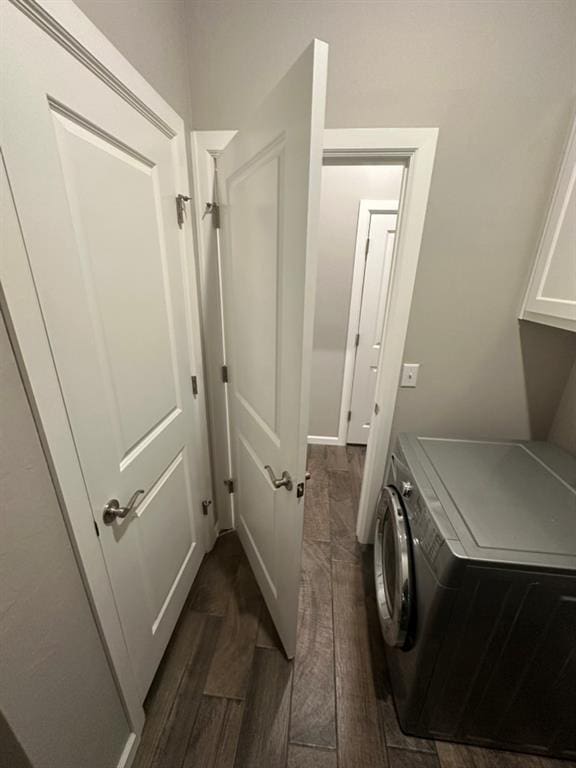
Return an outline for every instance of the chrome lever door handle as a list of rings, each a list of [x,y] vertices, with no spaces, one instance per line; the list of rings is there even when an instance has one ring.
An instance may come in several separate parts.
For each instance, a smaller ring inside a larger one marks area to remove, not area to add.
[[[292,479],[289,473],[285,469],[282,473],[281,478],[277,478],[273,470],[269,464],[264,467],[267,471],[271,481],[273,485],[276,489],[283,487],[288,491],[291,491],[293,487]]]
[[[123,519],[134,509],[136,502],[140,495],[145,494],[144,490],[140,489],[133,494],[129,500],[127,505],[122,507],[117,499],[112,499],[108,501],[103,510],[103,520],[106,525],[111,525],[117,517],[118,518]]]

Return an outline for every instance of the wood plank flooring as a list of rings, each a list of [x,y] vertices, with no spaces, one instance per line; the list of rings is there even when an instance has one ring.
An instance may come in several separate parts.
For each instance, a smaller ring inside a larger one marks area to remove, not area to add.
[[[146,702],[147,721],[133,768],[575,768],[572,763],[408,737],[399,729],[387,676],[372,579],[371,550],[356,544],[355,525],[365,450],[358,447],[310,446],[308,464],[313,476],[307,486],[297,648],[294,662],[286,661],[272,623],[235,533],[224,533],[203,563]]]

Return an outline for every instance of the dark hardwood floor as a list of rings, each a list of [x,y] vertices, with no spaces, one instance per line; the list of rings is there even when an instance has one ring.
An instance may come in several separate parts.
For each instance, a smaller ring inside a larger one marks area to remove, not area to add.
[[[399,728],[389,687],[372,583],[370,547],[364,551],[356,542],[354,533],[364,456],[364,449],[311,446],[309,456],[310,480],[307,488],[297,650],[293,663],[285,659],[271,621],[235,533],[222,534],[212,552],[205,558],[146,702],[147,722],[133,768],[575,768],[573,763],[406,737]]]

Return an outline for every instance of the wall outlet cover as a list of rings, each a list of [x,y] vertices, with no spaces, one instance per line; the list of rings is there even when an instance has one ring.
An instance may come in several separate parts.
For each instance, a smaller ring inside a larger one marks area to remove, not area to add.
[[[400,386],[404,388],[411,388],[416,387],[418,375],[420,364],[416,364],[404,363],[402,367],[402,373],[401,377]]]

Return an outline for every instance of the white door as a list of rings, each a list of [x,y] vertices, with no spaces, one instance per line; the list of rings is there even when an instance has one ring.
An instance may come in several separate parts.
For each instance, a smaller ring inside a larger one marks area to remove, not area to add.
[[[385,210],[370,210],[367,233],[363,238],[365,245],[365,256],[361,292],[361,306],[356,338],[356,352],[347,438],[347,443],[360,444],[367,444],[374,403],[376,379],[388,297],[398,210],[398,201],[392,201]]]
[[[316,265],[316,239],[320,192],[328,45],[315,40],[264,102],[251,116],[217,160],[222,218],[224,306],[231,417],[231,443],[235,472],[235,509],[238,532],[287,653],[292,658],[295,648],[302,533],[310,370]],[[288,482],[276,489],[271,475]]]
[[[81,62],[8,2],[3,7],[2,147],[27,249],[30,264],[78,454],[133,669],[143,699],[180,612],[203,553],[198,520],[199,504],[194,473],[197,459],[193,448],[199,421],[191,389],[186,298],[187,269],[184,237],[176,221],[175,197],[185,179],[183,122],[174,113],[171,127],[111,75],[96,69],[86,51]],[[123,506],[136,494],[134,509],[123,519],[115,516],[110,524],[103,522],[103,509],[114,498]]]

